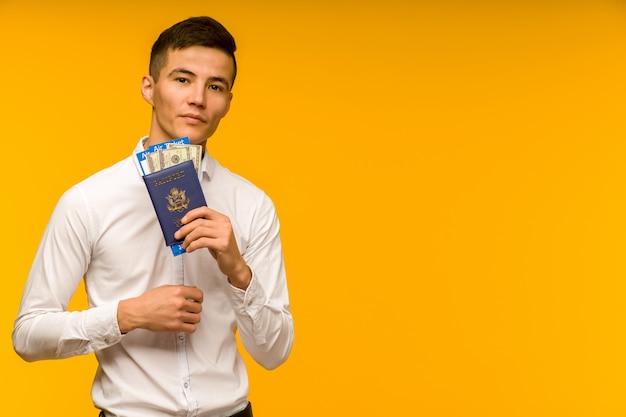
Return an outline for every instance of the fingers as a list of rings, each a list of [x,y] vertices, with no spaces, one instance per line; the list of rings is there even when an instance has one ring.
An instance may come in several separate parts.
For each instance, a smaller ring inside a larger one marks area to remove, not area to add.
[[[206,207],[201,207],[191,211],[181,219],[184,224],[173,236],[178,240],[183,240],[183,247],[186,251],[191,252],[201,247],[205,247],[212,251],[223,252],[229,249],[229,247],[234,241],[232,225],[228,217]]]
[[[144,328],[152,331],[195,332],[196,324],[200,322],[202,309],[203,293],[199,288],[180,285],[165,285],[147,291],[139,297],[120,301],[118,308],[118,324],[123,334],[137,328]]]
[[[203,293],[200,289],[196,287],[179,285],[179,286],[170,286],[175,292],[174,296],[180,297],[186,300],[195,302],[196,303],[202,303],[203,299]]]
[[[202,206],[192,210],[185,214],[181,220],[182,224],[188,224],[193,221],[200,218],[209,219],[215,219],[221,217],[226,217],[216,211],[211,209],[206,206]]]
[[[212,210],[205,206],[190,210],[181,220],[183,226],[176,231],[174,235],[175,239],[180,240],[185,239],[189,233],[199,227],[206,227],[210,225],[212,220],[218,218],[222,215]]]
[[[190,253],[201,248],[206,248],[217,262],[220,271],[229,277],[238,276],[238,272],[244,271],[246,277],[243,281],[249,282],[250,275],[249,270],[240,252],[235,236],[232,223],[228,217],[207,207],[201,207],[188,212],[182,219],[184,225],[173,235],[178,241],[182,240],[182,246],[186,252]],[[246,282],[239,284],[248,287]]]
[[[199,323],[201,318],[203,295],[202,291],[195,287],[181,286],[172,287],[177,293],[174,299],[180,303],[175,309],[173,327],[173,331],[180,331],[188,333],[193,333],[196,329],[195,325]]]

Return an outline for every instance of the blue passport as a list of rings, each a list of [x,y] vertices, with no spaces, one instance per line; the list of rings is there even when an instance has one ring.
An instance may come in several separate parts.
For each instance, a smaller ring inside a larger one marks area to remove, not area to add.
[[[207,205],[193,162],[189,160],[144,176],[143,177],[164,236],[167,246],[179,245],[182,241],[177,241],[174,237],[174,233],[182,226],[181,219],[190,210]]]

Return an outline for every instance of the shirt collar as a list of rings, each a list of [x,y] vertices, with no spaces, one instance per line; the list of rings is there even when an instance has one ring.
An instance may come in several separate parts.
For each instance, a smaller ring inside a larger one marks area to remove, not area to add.
[[[204,152],[203,159],[202,157],[200,172],[202,178],[205,174],[208,180],[212,180],[215,169],[216,161],[211,157],[207,148],[205,146]]]

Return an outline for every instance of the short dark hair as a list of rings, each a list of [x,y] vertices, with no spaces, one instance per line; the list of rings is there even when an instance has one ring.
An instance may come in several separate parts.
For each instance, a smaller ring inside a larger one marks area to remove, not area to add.
[[[177,23],[162,32],[152,47],[150,58],[149,73],[156,82],[162,69],[167,63],[167,55],[170,49],[174,50],[187,48],[193,46],[201,46],[219,49],[227,54],[232,58],[234,71],[231,88],[237,72],[237,66],[235,56],[236,46],[234,38],[223,25],[211,17],[205,16],[192,17]]]

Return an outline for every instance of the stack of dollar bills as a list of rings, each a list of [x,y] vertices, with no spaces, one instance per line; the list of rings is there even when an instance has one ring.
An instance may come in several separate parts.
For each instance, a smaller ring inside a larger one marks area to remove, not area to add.
[[[199,174],[200,164],[202,156],[202,146],[189,144],[189,140],[185,137],[151,146],[146,150],[137,154],[137,157],[144,175],[149,173],[153,173],[188,160],[192,161],[197,174]]]

